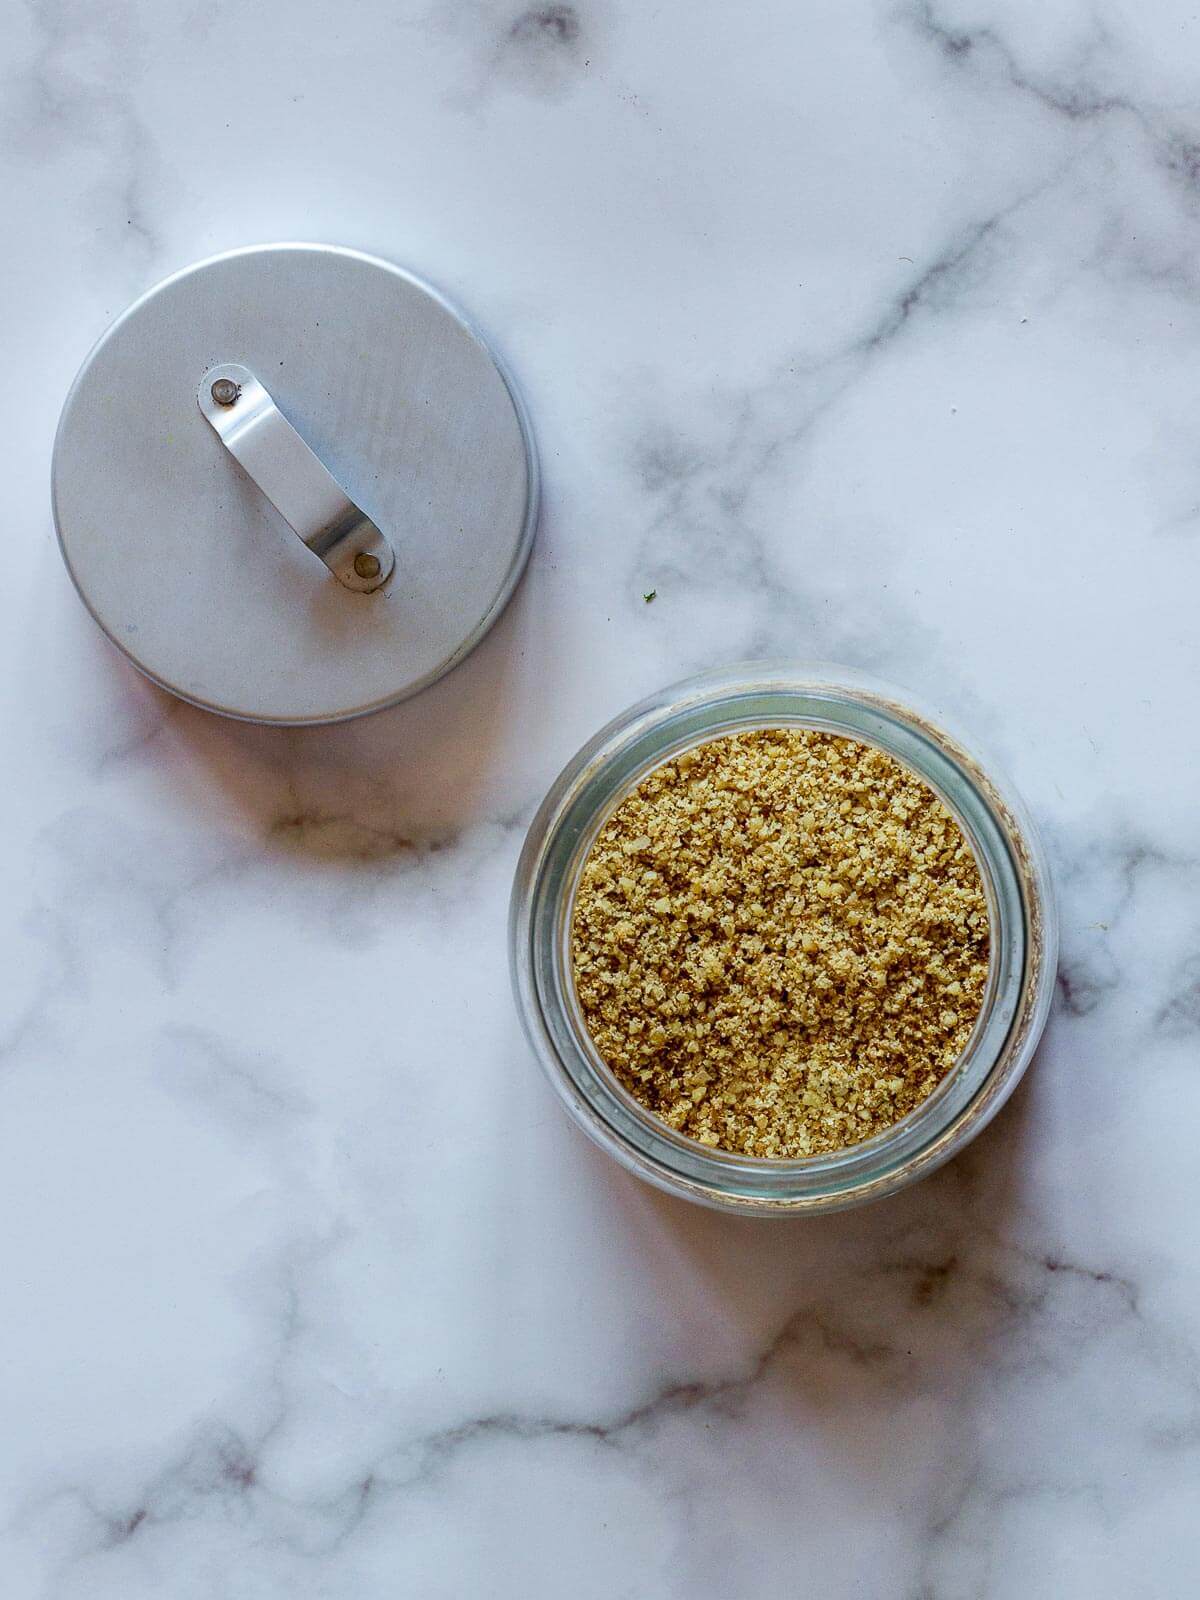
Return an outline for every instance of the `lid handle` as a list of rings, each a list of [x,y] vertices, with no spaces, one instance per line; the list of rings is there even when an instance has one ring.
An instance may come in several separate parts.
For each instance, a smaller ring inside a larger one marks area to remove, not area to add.
[[[198,406],[226,448],[309,549],[320,558],[343,586],[358,592],[370,592],[382,586],[394,568],[394,552],[379,528],[353,501],[276,406],[269,392],[248,368],[237,364],[220,364],[207,371],[197,391]]]

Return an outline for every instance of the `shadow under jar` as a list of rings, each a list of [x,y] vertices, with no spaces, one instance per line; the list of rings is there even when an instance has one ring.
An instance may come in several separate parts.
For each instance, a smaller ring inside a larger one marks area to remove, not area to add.
[[[720,1209],[760,1215],[785,1215],[838,1209],[881,1197],[933,1171],[974,1137],[1004,1104],[1028,1064],[1044,1026],[1053,992],[1057,949],[1056,911],[1045,858],[1026,810],[1011,789],[911,699],[873,680],[839,668],[773,662],[711,672],[671,687],[625,711],[591,740],[560,774],[532,823],[517,870],[510,912],[510,957],[517,1004],[530,1042],[565,1106],[586,1133],[630,1170],[667,1191]],[[730,734],[773,728],[815,729],[874,746],[920,777],[944,803],[971,845],[982,880],[989,917],[989,969],[980,1013],[965,1049],[932,1093],[907,1115],[873,1137],[829,1153],[793,1159],[746,1156],[701,1143],[670,1128],[629,1093],[602,1059],[588,1032],[576,997],[572,961],[572,918],[581,873],[598,833],[621,803],[653,769],[687,750]]]

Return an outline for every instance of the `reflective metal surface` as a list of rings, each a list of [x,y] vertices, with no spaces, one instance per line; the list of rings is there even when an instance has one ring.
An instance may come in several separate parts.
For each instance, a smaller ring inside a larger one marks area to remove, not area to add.
[[[53,461],[53,509],[63,556],[82,599],[107,635],[142,672],[183,699],[236,718],[289,725],[337,721],[393,704],[432,682],[462,659],[499,616],[525,565],[537,524],[538,478],[532,439],[519,396],[484,338],[437,290],[390,263],[336,246],[285,244],[250,247],[195,264],[152,288],[108,329],[84,363],[63,409]],[[247,395],[253,427],[237,434],[244,392],[230,360],[259,380],[264,396]],[[232,414],[234,441],[253,477],[235,468],[217,410]],[[368,524],[384,534],[395,564],[388,580],[389,551],[368,536]],[[339,583],[312,556],[313,547],[338,567]]]
[[[393,571],[394,557],[390,544],[369,517],[357,507],[276,406],[267,390],[247,367],[228,363],[210,369],[199,385],[197,400],[201,411],[238,464],[258,486],[300,538],[347,589],[368,593],[381,586]]]

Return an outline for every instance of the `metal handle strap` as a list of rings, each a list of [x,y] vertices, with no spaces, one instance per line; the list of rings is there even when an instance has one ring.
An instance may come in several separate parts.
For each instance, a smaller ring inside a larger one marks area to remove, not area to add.
[[[275,404],[269,392],[247,367],[224,363],[206,372],[197,394],[199,408],[229,452],[306,545],[347,589],[366,593],[381,587],[395,566],[393,549],[376,524],[355,504]]]

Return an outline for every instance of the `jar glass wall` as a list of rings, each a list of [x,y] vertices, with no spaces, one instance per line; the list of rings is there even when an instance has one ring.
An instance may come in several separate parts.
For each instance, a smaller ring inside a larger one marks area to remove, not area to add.
[[[597,1143],[633,1171],[668,1191],[723,1209],[773,1215],[836,1209],[882,1196],[935,1169],[985,1126],[1014,1088],[1035,1049],[1052,999],[1057,945],[1056,917],[1046,863],[1031,822],[1013,791],[913,699],[859,674],[834,667],[771,663],[724,669],[677,684],[624,712],[584,747],[557,779],[532,824],[518,868],[510,912],[510,956],[518,1008],[534,1051],[572,1116]],[[573,988],[570,941],[574,899],[583,864],[600,829],[627,794],[655,767],[690,747],[732,733],[767,727],[810,727],[875,745],[917,774],[942,798],[971,843],[984,885],[990,920],[989,973],[981,1012],[965,1051],[934,1092],[904,1118],[871,1139],[831,1153],[796,1160],[749,1157],[706,1146],[669,1128],[626,1091],[600,1057],[586,1029]]]

